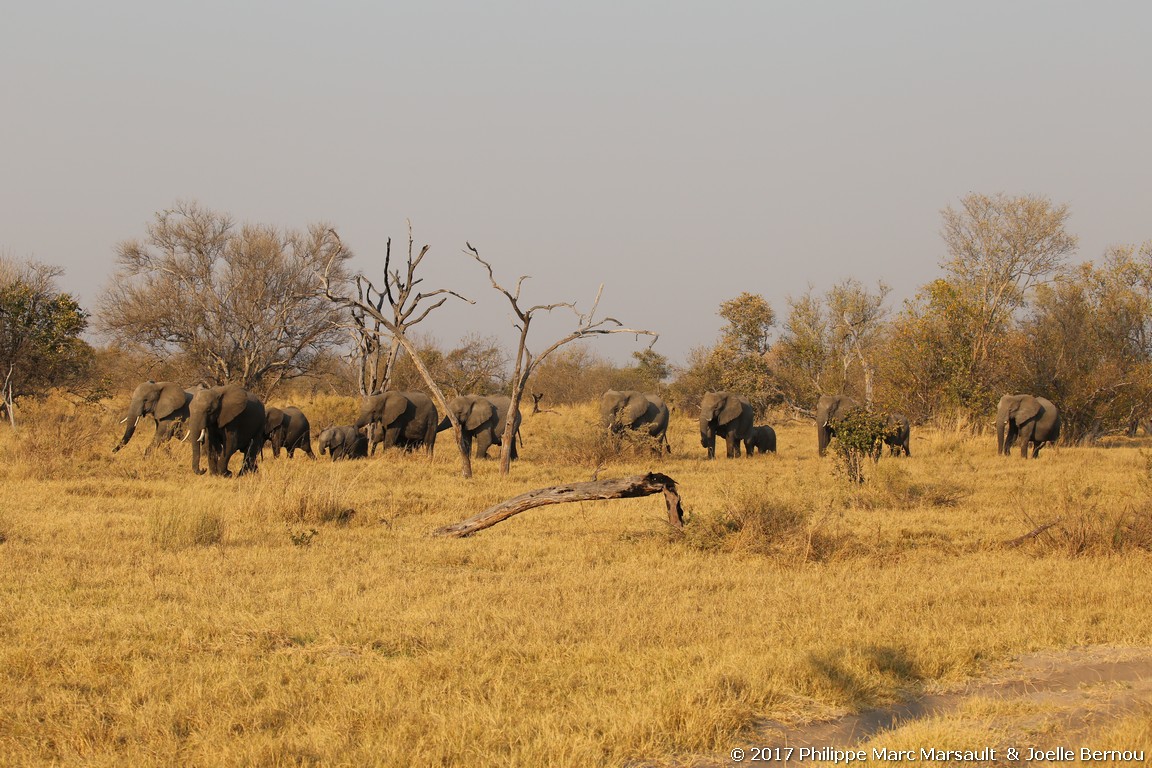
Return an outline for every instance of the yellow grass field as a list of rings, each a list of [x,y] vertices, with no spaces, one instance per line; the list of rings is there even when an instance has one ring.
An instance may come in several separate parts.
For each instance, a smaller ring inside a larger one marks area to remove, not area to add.
[[[690,518],[682,534],[668,527],[661,497],[542,507],[460,541],[430,537],[430,531],[529,489],[590,479],[603,458],[592,405],[524,418],[522,458],[503,479],[494,462],[475,462],[475,479],[462,481],[454,448],[441,440],[434,458],[393,452],[356,463],[264,457],[258,475],[234,479],[192,476],[188,445],[174,444],[144,460],[151,424],[113,456],[122,404],[71,407],[55,402],[21,410],[22,430],[0,435],[0,764],[114,766],[592,766],[713,764],[735,746],[753,744],[767,720],[787,728],[943,691],[1006,669],[1020,655],[1105,647],[1139,654],[1152,647],[1152,440],[1117,440],[1104,447],[1045,449],[1037,462],[995,456],[995,436],[915,429],[910,459],[882,459],[859,489],[837,476],[832,458],[818,459],[812,424],[779,424],[779,455],[705,462],[693,421],[675,416],[670,432],[674,454],[659,460],[637,453],[604,461],[600,479],[659,470],[677,480]],[[998,732],[996,701],[979,699],[952,718],[931,718],[866,743],[981,749],[992,739],[1152,751],[1148,709],[1130,707],[1074,738],[1044,719],[1028,734]],[[331,399],[301,406],[309,414],[351,413],[355,404]],[[1015,547],[1004,543],[1059,517],[1062,523]]]

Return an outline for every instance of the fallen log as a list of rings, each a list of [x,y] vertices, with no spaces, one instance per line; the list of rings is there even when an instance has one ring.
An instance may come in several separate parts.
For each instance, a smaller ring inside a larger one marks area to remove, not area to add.
[[[446,537],[465,537],[496,524],[512,516],[536,507],[567,502],[632,498],[663,493],[666,502],[669,523],[676,528],[683,528],[683,510],[675,481],[661,473],[649,473],[645,475],[570,484],[534,490],[500,503],[463,521],[436,529],[432,535]]]

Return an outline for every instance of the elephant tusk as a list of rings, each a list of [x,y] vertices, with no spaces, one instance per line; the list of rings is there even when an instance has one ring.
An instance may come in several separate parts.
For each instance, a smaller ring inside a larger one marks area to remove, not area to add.
[[[183,438],[181,438],[181,442],[185,442],[187,441],[189,436],[191,435],[187,431]]]
[[[122,424],[123,424],[127,422],[128,418],[127,416],[126,416],[117,423]]]
[[[139,416],[137,416],[135,420],[133,422],[133,427],[137,426],[138,424],[138,422],[141,417]]]
[[[203,429],[198,437],[196,442],[200,443],[204,442],[204,440],[206,433],[206,429]]]

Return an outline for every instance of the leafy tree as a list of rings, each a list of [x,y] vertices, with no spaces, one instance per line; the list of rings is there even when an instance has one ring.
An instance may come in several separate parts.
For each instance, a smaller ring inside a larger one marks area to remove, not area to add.
[[[780,401],[780,393],[769,359],[771,329],[775,324],[775,312],[762,296],[746,292],[721,304],[718,313],[726,321],[717,344],[711,348],[692,350],[687,364],[672,387],[673,397],[682,408],[691,409],[697,407],[703,394],[708,391],[728,390],[746,397],[758,413]]]
[[[63,273],[61,269],[32,261],[20,263],[0,256],[0,380],[3,398],[10,419],[15,420],[12,408],[16,397],[43,393],[50,387],[73,386],[87,375],[93,356],[91,347],[79,337],[88,325],[88,314],[71,295],[56,288],[56,279]]]
[[[302,232],[258,224],[237,225],[230,216],[182,201],[172,209],[157,213],[144,239],[123,241],[116,250],[119,268],[101,297],[97,319],[99,330],[119,344],[141,346],[161,357],[180,354],[196,367],[202,380],[219,384],[230,382],[265,391],[273,389],[279,382],[306,374],[317,355],[345,341],[338,311],[326,299],[317,285],[317,274],[331,264],[330,278],[342,285],[346,280],[345,263],[351,256],[328,226],[317,224]]]
[[[1069,214],[1068,205],[1055,206],[1044,197],[970,194],[962,199],[960,211],[948,207],[942,212],[943,224],[942,234],[948,255],[941,263],[954,294],[948,309],[962,317],[969,375],[978,380],[987,380],[991,375],[990,364],[997,358],[995,345],[1005,337],[1017,311],[1024,307],[1028,289],[1047,280],[1064,262],[1065,257],[1076,249],[1077,238],[1064,230]]]
[[[886,327],[887,311],[885,301],[889,288],[880,282],[874,294],[857,280],[850,278],[836,284],[822,297],[815,296],[811,289],[799,298],[789,298],[789,316],[771,357],[784,399],[797,408],[809,408],[822,394],[837,394],[855,390],[863,393],[863,400],[871,405],[878,360]]]
[[[1056,402],[1060,406],[1063,437],[1070,440],[1091,440],[1103,432],[1126,430],[1133,418],[1146,418],[1152,398],[1152,242],[1139,249],[1132,246],[1111,249],[1099,265],[1089,262],[1065,271],[1055,281],[1038,289],[1032,312],[1023,324],[1018,340],[1020,366],[1013,372],[1012,391],[1037,392]]]

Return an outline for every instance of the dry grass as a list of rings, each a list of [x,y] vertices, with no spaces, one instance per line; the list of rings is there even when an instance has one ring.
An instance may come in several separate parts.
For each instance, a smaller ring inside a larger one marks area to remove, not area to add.
[[[498,476],[496,462],[475,462],[475,479],[464,482],[446,442],[432,459],[393,452],[357,463],[265,458],[256,476],[231,479],[192,476],[182,444],[143,460],[150,428],[113,456],[119,409],[110,409],[66,448],[50,436],[72,433],[47,405],[16,435],[0,429],[0,559],[0,764],[605,766],[723,750],[760,717],[794,721],[883,704],[936,683],[959,680],[1013,653],[1086,644],[1152,644],[1152,595],[1145,585],[1152,556],[1134,542],[1074,549],[1036,539],[1013,549],[1002,543],[1061,516],[1147,508],[1143,456],[1135,448],[1047,450],[1035,463],[994,456],[994,439],[944,431],[914,436],[912,459],[885,459],[862,489],[835,480],[830,461],[817,458],[812,425],[778,425],[779,455],[707,462],[692,420],[674,419],[671,458],[639,452],[603,453],[581,432],[596,421],[591,405],[525,419],[523,453],[510,478]],[[669,532],[660,500],[648,498],[535,509],[467,540],[432,539],[428,532],[530,488],[588,479],[599,465],[601,478],[659,470],[679,481],[690,516],[682,536]],[[333,419],[355,404],[325,400],[319,409]]]

